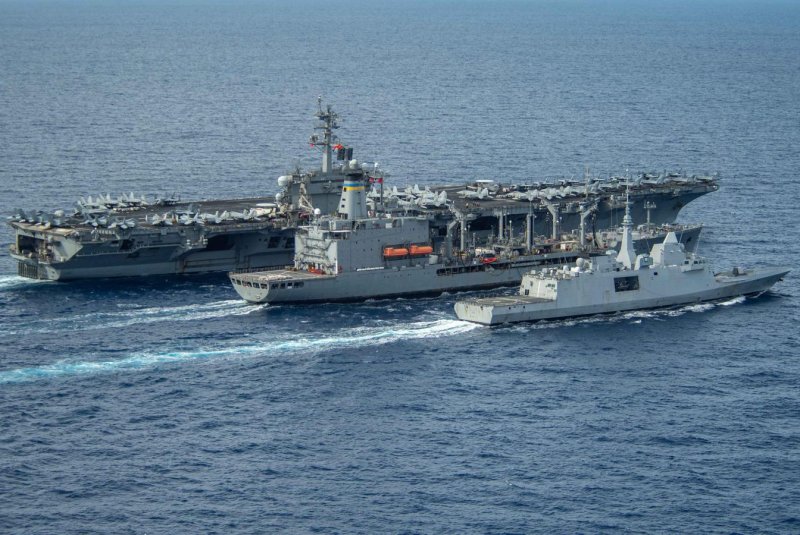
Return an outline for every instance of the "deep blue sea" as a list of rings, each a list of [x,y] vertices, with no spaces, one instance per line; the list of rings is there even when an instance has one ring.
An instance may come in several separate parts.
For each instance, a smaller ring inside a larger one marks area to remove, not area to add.
[[[503,0],[433,1],[0,0],[0,207],[5,217],[16,208],[69,209],[78,197],[96,193],[182,194],[184,198],[244,197],[277,192],[276,178],[294,166],[318,163],[307,143],[319,94],[342,115],[341,137],[362,160],[379,161],[395,184],[438,184],[480,179],[520,182],[582,175],[586,165],[599,175],[666,169],[722,173],[722,188],[686,206],[679,220],[707,224],[699,248],[718,265],[791,265],[796,270],[761,298],[580,320],[487,329],[456,320],[452,306],[462,295],[324,306],[252,306],[239,300],[224,276],[56,283],[22,280],[6,251],[14,236],[4,224],[0,238],[0,534],[150,533],[800,533],[800,232],[800,3],[788,1]]]

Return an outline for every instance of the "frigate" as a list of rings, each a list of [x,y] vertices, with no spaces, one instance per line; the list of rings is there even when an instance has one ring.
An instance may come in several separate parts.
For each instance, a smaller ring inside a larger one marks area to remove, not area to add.
[[[515,239],[512,232],[479,247],[463,246],[456,249],[450,236],[441,237],[431,231],[430,221],[423,215],[408,215],[382,210],[367,198],[366,185],[360,178],[356,161],[342,167],[354,171],[353,176],[345,179],[336,215],[325,215],[315,212],[313,220],[297,229],[295,237],[296,248],[293,266],[286,269],[249,272],[232,272],[229,277],[237,293],[247,301],[255,303],[303,303],[357,301],[369,299],[439,294],[443,292],[490,288],[518,284],[524,273],[533,268],[557,265],[569,265],[602,252],[589,243],[584,223],[577,237],[561,240],[534,236],[533,216],[529,213],[524,240]]]
[[[714,175],[689,175],[674,172],[646,173],[622,177],[571,179],[510,184],[503,180],[479,180],[455,185],[388,187],[377,163],[353,164],[353,147],[342,143],[333,131],[339,127],[339,115],[319,101],[315,116],[318,121],[309,142],[321,155],[321,167],[306,172],[298,167],[278,178],[276,195],[242,199],[183,201],[173,196],[154,199],[132,193],[114,197],[107,193],[81,198],[72,211],[60,210],[50,213],[18,210],[8,219],[16,235],[9,252],[17,262],[19,276],[63,281],[92,278],[217,272],[264,269],[288,265],[293,259],[296,229],[316,214],[335,214],[344,181],[354,179],[371,188],[367,196],[374,208],[371,212],[411,214],[427,222],[427,230],[434,240],[456,242],[461,250],[502,237],[518,237],[529,222],[533,234],[549,234],[554,241],[584,225],[592,234],[617,225],[621,219],[621,193],[630,188],[635,216],[643,218],[646,211],[655,226],[674,222],[681,208],[694,199],[719,188],[719,178]]]
[[[784,267],[745,269],[736,267],[726,272],[714,273],[709,262],[696,254],[687,252],[672,231],[668,233],[662,243],[655,244],[649,254],[636,254],[632,244],[631,221],[629,211],[624,220],[625,231],[619,252],[577,260],[575,266],[568,268],[547,268],[530,272],[523,277],[518,296],[504,296],[458,301],[455,305],[455,312],[460,319],[487,325],[565,318],[634,310],[666,307],[724,299],[744,295],[758,294],[767,290],[784,277],[790,270]]]

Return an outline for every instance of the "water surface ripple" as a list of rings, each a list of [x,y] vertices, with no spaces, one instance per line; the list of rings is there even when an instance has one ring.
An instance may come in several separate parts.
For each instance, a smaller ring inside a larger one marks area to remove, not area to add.
[[[255,306],[239,301],[224,276],[54,283],[20,279],[8,255],[0,256],[0,533],[576,533],[796,533],[800,531],[800,360],[798,352],[798,271],[762,297],[662,310],[490,329],[458,321],[451,310],[456,299],[481,292],[415,300],[377,300],[358,305]],[[277,2],[8,2],[0,3],[0,201],[5,210],[67,208],[79,196],[113,193],[182,194],[186,198],[240,197],[276,191],[276,176],[317,159],[306,143],[317,95],[323,94],[342,116],[340,134],[362,160],[378,160],[399,184],[461,183],[475,178],[519,182],[582,175],[585,164],[603,176],[641,169],[721,172],[723,188],[685,207],[680,219],[707,223],[699,248],[718,265],[800,264],[796,227],[800,134],[800,7],[794,2],[511,2]],[[15,238],[4,226],[0,238],[4,250]]]

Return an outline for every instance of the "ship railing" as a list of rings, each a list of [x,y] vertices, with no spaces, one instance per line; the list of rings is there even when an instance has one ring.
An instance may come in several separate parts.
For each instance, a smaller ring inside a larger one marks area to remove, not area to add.
[[[118,239],[134,234],[151,235],[151,229],[172,229],[199,228],[195,225],[185,225],[177,224],[161,227],[139,222],[137,227],[123,231],[117,228],[76,226],[74,230],[77,234],[77,238],[82,241],[103,242],[109,238]],[[200,228],[225,231],[236,230],[259,230],[267,223],[271,224],[273,228],[283,229],[291,226],[288,221],[273,219],[269,220],[259,219],[251,221],[227,222],[216,225],[209,224],[200,226]]]
[[[246,268],[242,268],[230,271],[229,273],[234,274],[241,274],[258,272],[269,271],[278,271],[288,269],[293,266],[287,265],[285,266],[270,266],[262,267]]]

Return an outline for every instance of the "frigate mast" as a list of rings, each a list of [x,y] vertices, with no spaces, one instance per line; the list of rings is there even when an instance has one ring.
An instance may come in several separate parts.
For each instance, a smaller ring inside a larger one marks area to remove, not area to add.
[[[318,99],[318,111],[314,116],[322,122],[313,128],[322,131],[322,141],[317,134],[312,134],[309,141],[312,146],[322,146],[323,153],[322,166],[322,174],[330,174],[332,170],[332,153],[334,142],[337,139],[332,130],[339,128],[338,121],[339,117],[328,104],[323,111],[321,95]]]
[[[617,257],[617,261],[622,263],[627,269],[633,269],[636,256],[633,245],[631,233],[633,225],[631,214],[631,205],[629,187],[626,192],[625,211],[622,224],[623,232],[622,243]]]

